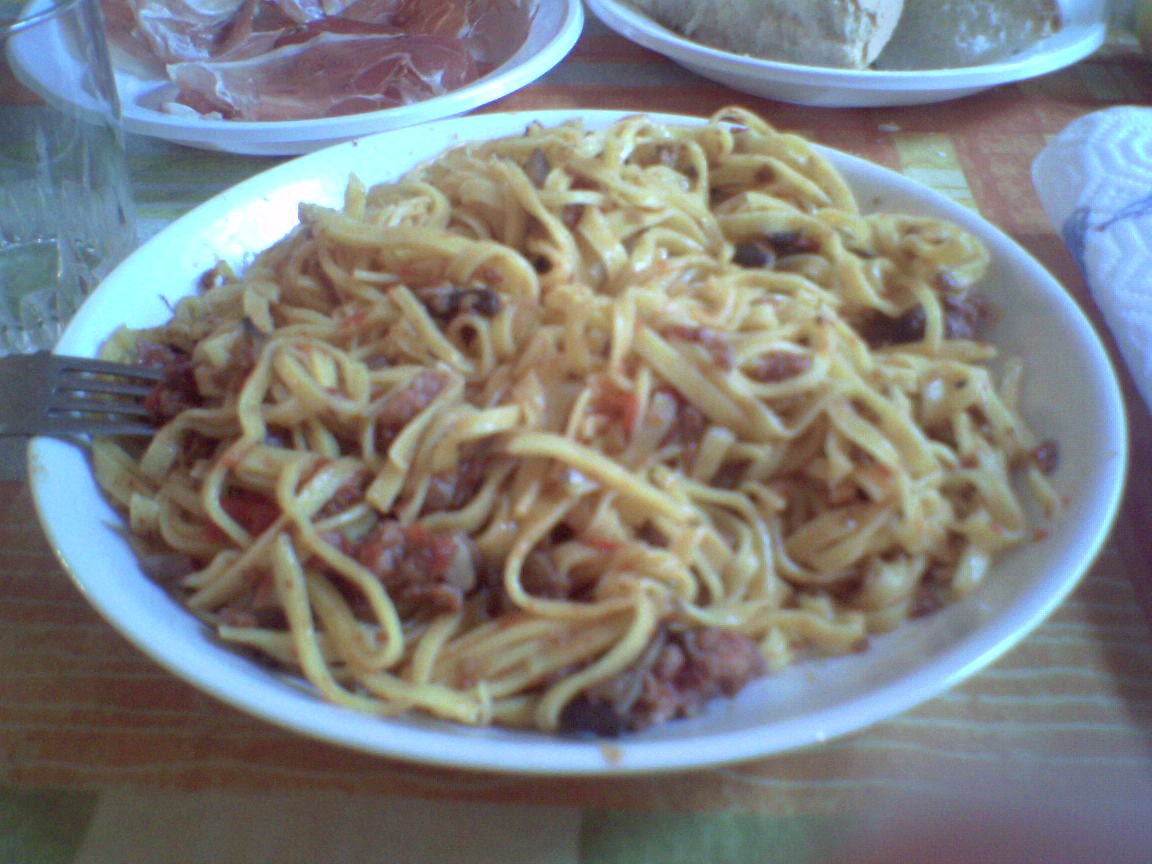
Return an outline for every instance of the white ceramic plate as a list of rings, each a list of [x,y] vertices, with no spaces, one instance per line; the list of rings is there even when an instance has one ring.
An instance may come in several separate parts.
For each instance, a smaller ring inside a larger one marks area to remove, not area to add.
[[[538,0],[538,9],[524,45],[500,67],[464,87],[435,98],[405,106],[334,118],[263,122],[212,120],[168,113],[149,106],[151,97],[168,84],[163,78],[142,73],[139,69],[116,66],[113,70],[122,105],[123,126],[127,131],[202,149],[254,155],[298,155],[358,137],[462,114],[515,92],[547,73],[569,53],[583,29],[584,13],[580,0]],[[72,62],[65,47],[53,39],[42,51],[27,51],[20,59],[24,79],[39,92],[52,95],[56,64]]]
[[[199,622],[145,576],[121,536],[122,520],[100,496],[83,447],[40,438],[29,447],[31,487],[46,534],[80,591],[121,633],[172,672],[233,706],[306,735],[390,757],[469,768],[519,772],[603,774],[678,769],[759,757],[833,738],[890,716],[943,691],[990,662],[1036,627],[1070,592],[1102,546],[1117,508],[1126,462],[1126,427],[1116,377],[1094,332],[1067,292],[1012,240],[965,208],[886,169],[834,151],[825,151],[870,208],[946,216],[976,233],[989,246],[994,262],[988,281],[1002,315],[993,336],[1008,352],[1028,357],[1027,412],[1037,429],[1058,439],[1062,461],[1054,482],[1069,506],[1044,537],[1003,558],[993,575],[968,599],[879,639],[863,654],[798,664],[782,674],[753,682],[736,699],[716,701],[703,715],[604,744],[531,732],[468,728],[422,718],[380,719],[323,703],[309,691],[216,644]],[[351,171],[367,182],[386,180],[451,144],[521,132],[532,118],[551,125],[575,115],[563,112],[488,114],[384,133],[293,160],[252,178],[192,211],[135,252],[97,289],[68,327],[57,351],[91,357],[118,325],[152,326],[169,319],[171,303],[192,292],[198,276],[222,257],[239,266],[293,227],[301,200],[338,206]],[[599,126],[624,116],[616,112],[581,112],[589,125]]]
[[[922,104],[954,99],[999,85],[1046,74],[1081,60],[1103,44],[1107,28],[1097,0],[1066,0],[1061,4],[1065,20],[1062,30],[1008,61],[965,68],[903,71],[847,70],[769,61],[723,51],[692,41],[660,25],[622,0],[586,0],[588,6],[601,21],[624,37],[661,54],[697,74],[749,94],[785,102],[824,107],[871,107]]]

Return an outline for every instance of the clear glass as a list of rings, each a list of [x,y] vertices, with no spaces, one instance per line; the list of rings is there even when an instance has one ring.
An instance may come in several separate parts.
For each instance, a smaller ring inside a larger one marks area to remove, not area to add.
[[[119,105],[104,35],[99,0],[0,0],[0,355],[50,348],[88,293],[135,244],[135,220],[120,121]]]

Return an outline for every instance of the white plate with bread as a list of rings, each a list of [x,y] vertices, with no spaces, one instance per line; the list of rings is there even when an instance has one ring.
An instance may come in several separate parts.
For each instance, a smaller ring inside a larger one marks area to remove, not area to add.
[[[874,107],[933,103],[966,96],[995,86],[1040,76],[1080,61],[1102,46],[1107,34],[1107,12],[1096,0],[830,0],[801,4],[785,0],[700,0],[691,4],[669,0],[586,0],[587,6],[610,29],[700,75],[749,94],[785,102],[824,107]]]

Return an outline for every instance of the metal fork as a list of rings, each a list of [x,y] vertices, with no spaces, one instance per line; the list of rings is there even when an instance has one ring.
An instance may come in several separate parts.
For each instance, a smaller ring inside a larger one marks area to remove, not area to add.
[[[31,354],[0,357],[0,436],[32,436],[71,437],[81,435],[151,436],[157,428],[148,421],[149,411],[143,400],[165,375],[160,369],[38,352]]]

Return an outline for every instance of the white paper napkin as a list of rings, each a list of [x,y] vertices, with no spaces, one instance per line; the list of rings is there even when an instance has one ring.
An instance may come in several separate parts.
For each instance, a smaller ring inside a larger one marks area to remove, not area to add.
[[[1033,182],[1050,221],[1058,229],[1077,262],[1144,399],[1152,406],[1152,108],[1121,106],[1088,114],[1066,127],[1037,155],[1032,167]]]

